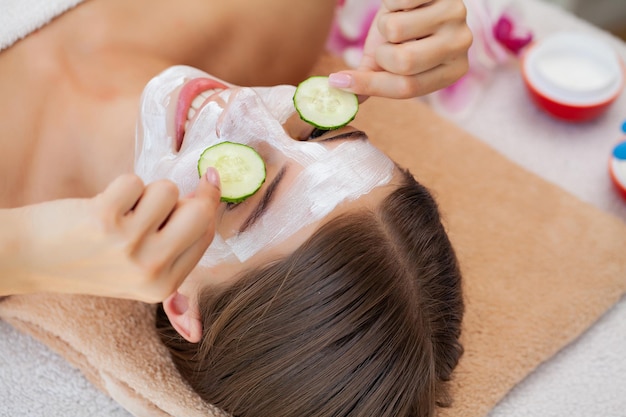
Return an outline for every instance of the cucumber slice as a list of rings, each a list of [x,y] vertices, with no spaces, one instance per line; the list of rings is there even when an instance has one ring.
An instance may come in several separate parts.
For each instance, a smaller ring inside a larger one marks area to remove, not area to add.
[[[221,188],[221,202],[239,203],[257,192],[265,181],[266,175],[265,163],[259,154],[252,148],[246,145],[225,141],[207,148],[202,152],[197,165],[199,176],[203,175],[210,166],[216,168],[220,176]]]
[[[293,99],[295,107],[301,119],[310,124],[320,129],[327,130],[336,129],[346,125],[354,119],[357,113],[359,105],[357,95],[332,87],[328,83],[328,77],[324,76],[313,76],[300,83],[295,91]]]

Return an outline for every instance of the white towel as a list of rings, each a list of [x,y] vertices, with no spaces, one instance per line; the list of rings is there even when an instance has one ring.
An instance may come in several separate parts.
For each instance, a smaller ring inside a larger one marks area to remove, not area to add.
[[[17,41],[23,38],[32,32],[42,27],[54,18],[85,0],[0,0],[0,51],[7,48]]]

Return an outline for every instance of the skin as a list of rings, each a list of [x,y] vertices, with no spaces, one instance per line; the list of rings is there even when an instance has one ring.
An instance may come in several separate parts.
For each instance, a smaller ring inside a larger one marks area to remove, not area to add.
[[[287,239],[278,245],[262,251],[243,262],[224,263],[217,266],[208,268],[197,266],[177,290],[163,301],[164,310],[173,326],[184,338],[193,343],[199,342],[202,337],[202,327],[199,310],[198,297],[200,290],[206,287],[215,288],[229,284],[243,272],[266,264],[271,261],[282,258],[292,252],[294,247],[298,247],[303,243],[323,224],[339,215],[359,209],[368,209],[372,210],[388,196],[397,186],[398,177],[396,172],[396,178],[390,183],[384,186],[376,188],[369,193],[356,200],[343,203],[335,208],[329,215],[295,232]],[[245,208],[240,213],[236,213],[229,219],[222,217],[219,223],[220,228],[238,228],[244,218]],[[281,193],[286,191],[277,191]]]
[[[323,47],[335,5],[334,1],[298,2],[297,6],[284,0],[267,0],[255,7],[245,0],[235,0],[222,4],[197,0],[163,1],[88,0],[0,53],[0,82],[2,117],[0,124],[0,179],[0,223],[4,232],[0,242],[0,295],[38,292],[81,293],[137,299],[148,302],[161,301],[177,289],[212,240],[219,193],[215,176],[210,174],[191,195],[181,195],[169,180],[145,184],[132,174],[135,130],[139,97],[147,81],[166,68],[180,63],[197,67],[239,85],[267,85],[296,82],[305,78]],[[448,39],[441,34],[457,31],[463,40],[433,55],[433,47],[416,50],[428,64],[407,66],[406,54],[374,53],[377,66],[358,73],[350,72],[354,93],[399,97],[421,94],[428,77],[407,90],[405,81],[385,83],[385,77],[404,80],[408,73],[420,72],[440,61],[446,77],[440,71],[432,85],[435,89],[456,78],[467,66],[462,62],[468,47],[466,28],[457,22],[447,25],[442,17],[438,26],[427,30],[433,39]],[[371,44],[374,51],[400,46],[384,27],[413,27],[422,14],[413,13],[451,0],[436,0],[424,6],[413,1],[406,9],[386,1],[380,12]],[[388,62],[398,61],[403,73],[383,75],[379,68],[395,70]],[[375,77],[369,92],[363,77]],[[267,25],[269,18],[282,24]],[[407,32],[402,37],[421,35]],[[177,244],[164,244],[174,238]]]
[[[332,2],[302,2],[297,12],[283,1],[271,0],[252,8],[247,1],[228,1],[228,7],[202,1],[127,2],[88,0],[0,54],[0,84],[3,115],[0,124],[1,157],[0,174],[4,181],[0,193],[0,208],[24,207],[20,210],[0,210],[4,233],[0,246],[0,295],[46,291],[106,295],[157,302],[173,292],[193,267],[212,239],[218,191],[206,186],[197,190],[195,198],[180,196],[171,181],[144,185],[136,177],[119,175],[132,173],[135,129],[139,98],[145,84],[155,75],[173,64],[185,63],[202,67],[218,74],[227,72],[230,81],[262,85],[299,80],[309,69],[322,45],[332,12]],[[129,201],[150,197],[154,201],[145,211],[128,211]],[[278,31],[257,18],[269,13],[284,24]],[[177,246],[161,245],[169,228],[180,241]],[[148,227],[165,214],[170,220],[164,229]],[[83,259],[75,249],[82,248],[91,259]],[[56,199],[52,204],[33,206],[33,204]],[[80,233],[72,232],[76,224],[81,224]]]
[[[310,237],[321,225],[340,214],[364,207],[373,210],[399,184],[391,178],[399,173],[390,159],[371,145],[364,133],[350,126],[330,131],[306,141],[298,140],[310,136],[314,128],[298,119],[292,99],[295,88],[282,87],[243,89],[232,86],[190,67],[177,66],[166,70],[152,80],[142,96],[141,107],[147,109],[140,116],[137,138],[137,159],[142,161],[137,172],[150,178],[169,178],[182,188],[191,186],[197,179],[196,167],[198,157],[206,147],[227,140],[254,146],[265,162],[267,176],[259,191],[238,205],[221,204],[216,213],[216,229],[221,239],[254,242],[260,241],[278,225],[288,230],[287,238],[277,243],[267,243],[250,258],[240,259],[232,252],[219,263],[201,262],[191,273],[176,292],[164,301],[164,309],[177,331],[191,342],[199,342],[202,333],[197,297],[202,288],[227,285],[243,272],[266,264],[273,259],[283,258]],[[377,186],[359,193],[358,199],[347,198],[353,192],[350,186],[343,185],[338,190],[346,199],[338,202],[328,214],[317,218],[308,207],[303,211],[316,219],[304,227],[294,207],[311,196],[319,207],[336,200],[327,196],[325,190],[332,188],[344,177],[352,175],[349,171],[338,174],[344,166],[358,171],[357,177],[365,175],[375,178]],[[334,169],[337,174],[326,179],[316,190],[299,187],[297,180],[312,166],[313,177],[320,178],[318,164],[327,162],[330,157],[332,165],[324,165],[323,171]],[[190,87],[200,83],[207,89],[196,109],[188,114],[190,103],[205,92],[194,89],[194,96],[182,101]],[[254,216],[255,222],[243,231],[253,213],[257,213],[262,201],[267,201],[264,212]],[[376,157],[365,159],[354,165],[355,154],[368,155],[372,151]],[[186,129],[181,143],[178,139],[177,132],[184,122]],[[184,119],[172,124],[172,114],[187,114]],[[290,226],[285,216],[295,216],[299,220]],[[270,189],[272,198],[264,199]],[[347,144],[353,150],[343,152]],[[269,229],[262,225],[270,223]]]
[[[361,62],[356,70],[331,74],[331,85],[359,94],[362,102],[367,96],[381,96],[401,99],[421,96],[448,86],[465,74],[469,67],[467,53],[473,39],[472,35],[466,23],[466,9],[462,1],[454,0],[383,0],[366,39]]]

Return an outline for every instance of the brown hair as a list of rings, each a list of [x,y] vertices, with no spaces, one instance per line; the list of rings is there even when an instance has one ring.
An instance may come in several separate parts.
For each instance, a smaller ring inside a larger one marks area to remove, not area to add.
[[[463,311],[461,277],[454,252],[440,219],[436,203],[428,191],[406,171],[403,184],[389,195],[377,210],[352,212],[329,221],[291,255],[258,270],[249,271],[227,289],[204,291],[200,299],[204,333],[201,343],[191,344],[178,335],[160,308],[157,325],[179,371],[204,400],[235,416],[263,417],[268,416],[375,416],[379,417],[432,416],[437,406],[449,406],[446,384],[462,353],[459,341]]]

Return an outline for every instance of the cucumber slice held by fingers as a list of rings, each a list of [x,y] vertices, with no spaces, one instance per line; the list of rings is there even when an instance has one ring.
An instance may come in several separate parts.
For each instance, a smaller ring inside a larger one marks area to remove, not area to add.
[[[324,130],[330,130],[339,128],[346,125],[354,119],[357,113],[359,106],[357,95],[330,86],[328,82],[328,77],[324,76],[313,76],[300,83],[296,89],[293,99],[295,107],[301,119],[318,128]]]
[[[253,195],[260,189],[266,178],[266,170],[264,161],[254,149],[246,145],[225,141],[206,148],[200,156],[197,167],[201,177],[209,167],[214,167],[219,172],[221,187],[221,202],[238,203]]]

